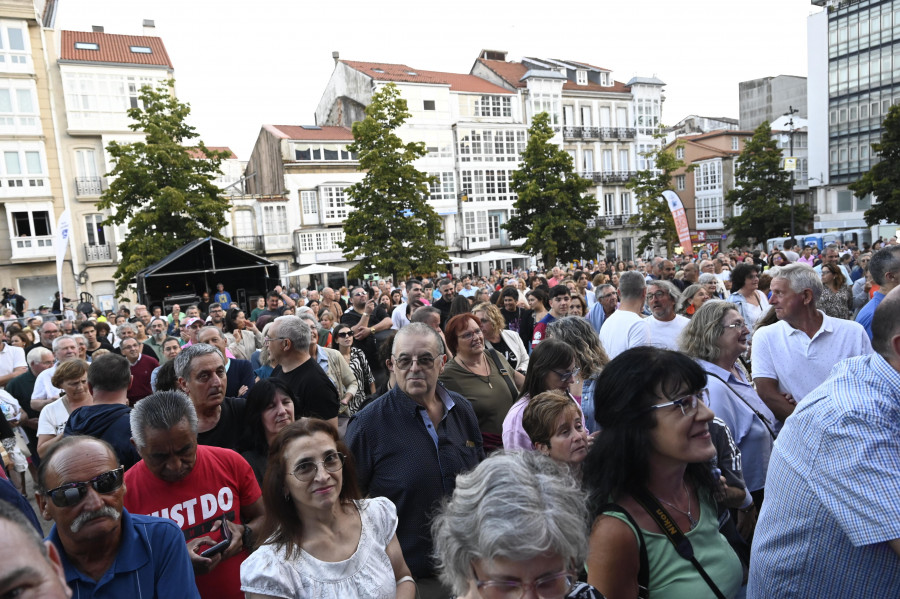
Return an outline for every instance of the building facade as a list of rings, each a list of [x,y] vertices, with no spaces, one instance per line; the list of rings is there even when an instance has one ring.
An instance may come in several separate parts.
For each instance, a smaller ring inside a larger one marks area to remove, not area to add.
[[[812,4],[825,9],[808,17],[809,135],[809,175],[817,208],[813,227],[820,231],[866,228],[863,214],[871,205],[872,197],[857,198],[848,187],[879,161],[871,146],[880,140],[883,120],[892,104],[900,103],[900,0],[812,0]],[[895,235],[897,224],[886,223],[871,228],[872,238]]]
[[[783,75],[739,82],[739,129],[744,130],[753,130],[765,121],[771,123],[792,109],[796,110],[795,115],[802,118],[807,118],[807,79],[803,77]]]

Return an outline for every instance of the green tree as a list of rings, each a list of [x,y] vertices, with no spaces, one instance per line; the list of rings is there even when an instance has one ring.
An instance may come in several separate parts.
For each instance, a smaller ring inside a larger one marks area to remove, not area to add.
[[[443,238],[441,219],[427,202],[431,178],[414,167],[413,161],[427,154],[422,142],[404,143],[395,132],[410,115],[397,87],[391,82],[372,95],[372,101],[366,108],[366,118],[353,124],[354,143],[349,146],[350,151],[358,153],[360,170],[367,171],[364,179],[348,188],[349,205],[353,207],[344,224],[345,239],[341,245],[346,259],[360,261],[350,271],[350,276],[359,277],[371,273],[391,274],[394,278],[416,272],[436,271],[439,264],[448,260],[447,251],[435,241]]]
[[[529,137],[520,168],[512,173],[512,189],[519,195],[514,205],[517,213],[503,225],[513,239],[524,239],[522,250],[533,255],[540,254],[547,269],[559,261],[566,262],[582,258],[591,259],[603,251],[602,238],[609,232],[596,228],[587,228],[587,221],[596,217],[598,208],[595,197],[584,193],[592,186],[592,182],[579,176],[574,171],[571,156],[550,140],[555,135],[546,112],[534,116],[529,132]]]
[[[123,294],[141,269],[159,260],[193,240],[211,235],[218,236],[226,224],[225,215],[229,204],[213,181],[220,173],[219,166],[228,153],[209,150],[201,140],[187,146],[183,143],[199,136],[185,121],[190,112],[190,105],[179,102],[174,95],[174,80],[169,80],[155,89],[144,85],[139,98],[139,107],[130,109],[127,115],[134,121],[129,126],[132,130],[146,134],[145,140],[131,143],[110,142],[106,148],[114,165],[108,176],[112,178],[109,188],[102,193],[98,208],[112,211],[103,225],[127,225],[125,239],[119,246],[122,258],[115,273],[117,293]]]
[[[751,139],[747,141],[735,165],[736,187],[725,195],[726,205],[741,207],[741,215],[725,218],[724,225],[731,235],[733,245],[748,245],[751,239],[757,243],[773,237],[778,237],[790,230],[791,216],[791,198],[792,190],[790,174],[781,168],[782,152],[773,138],[770,125],[766,120],[755,130]],[[812,219],[810,208],[804,204],[794,204],[794,223],[803,223]]]
[[[656,167],[640,171],[625,186],[635,194],[637,209],[628,222],[643,232],[638,244],[638,250],[641,254],[657,240],[663,241],[669,256],[673,255],[675,246],[678,242],[677,230],[669,206],[661,194],[667,190],[675,191],[672,184],[673,172],[685,166],[683,161],[676,158],[675,148],[683,146],[683,142],[677,142],[674,146],[666,147],[657,146],[652,150],[643,154],[649,164]],[[685,170],[694,170],[692,166]],[[663,139],[660,134],[656,139]]]
[[[882,159],[876,164],[856,182],[848,187],[861,199],[871,192],[876,200],[864,214],[865,222],[871,226],[884,222],[895,223],[900,222],[900,105],[893,104],[883,122],[881,141],[872,145],[873,151]]]

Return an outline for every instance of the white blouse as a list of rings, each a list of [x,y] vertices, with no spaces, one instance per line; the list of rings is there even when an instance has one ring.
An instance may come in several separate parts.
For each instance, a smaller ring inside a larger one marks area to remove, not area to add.
[[[361,533],[356,552],[346,560],[335,562],[320,561],[302,549],[291,560],[287,560],[284,551],[274,545],[264,544],[241,564],[241,591],[288,599],[302,598],[331,599],[393,599],[396,595],[396,579],[386,549],[395,534],[398,521],[394,504],[386,498],[373,498],[355,501],[361,520]]]

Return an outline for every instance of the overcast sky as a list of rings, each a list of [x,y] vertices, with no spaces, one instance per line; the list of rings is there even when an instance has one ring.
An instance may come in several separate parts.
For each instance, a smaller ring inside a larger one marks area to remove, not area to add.
[[[88,31],[92,25],[104,25],[106,33],[141,34],[142,19],[153,19],[174,64],[177,95],[192,106],[192,120],[207,145],[232,147],[240,159],[247,160],[262,124],[312,124],[317,104],[334,67],[331,52],[337,50],[343,59],[406,64],[417,69],[467,73],[482,48],[509,51],[509,60],[529,56],[579,60],[613,70],[615,79],[626,82],[634,75],[656,76],[666,82],[663,123],[672,124],[689,114],[738,118],[738,81],[782,74],[806,76],[806,22],[809,14],[821,10],[806,0],[650,0],[536,1],[460,0],[439,3],[420,0],[253,0],[60,0],[56,28]]]

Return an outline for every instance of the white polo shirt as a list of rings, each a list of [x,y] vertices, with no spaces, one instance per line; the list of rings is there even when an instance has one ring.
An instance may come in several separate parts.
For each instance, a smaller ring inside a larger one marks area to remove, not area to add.
[[[62,390],[53,386],[51,382],[52,377],[55,372],[57,364],[39,373],[36,379],[31,399],[38,399],[42,400],[52,398],[56,398],[60,396]]]
[[[24,349],[19,347],[13,346],[6,342],[3,348],[0,352],[0,376],[8,375],[13,372],[15,368],[27,367]]]
[[[768,378],[777,380],[781,391],[790,394],[798,403],[828,378],[833,367],[844,359],[873,353],[872,347],[865,329],[854,321],[833,318],[819,311],[823,318],[822,325],[812,338],[802,331],[792,327],[784,320],[758,330],[752,338],[752,373],[754,378]]]
[[[635,313],[623,310],[617,310],[605,320],[599,334],[600,342],[611,360],[629,348],[650,344],[650,338],[648,327],[645,319]]]

